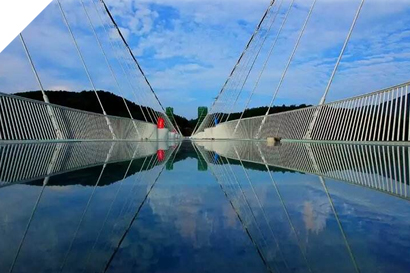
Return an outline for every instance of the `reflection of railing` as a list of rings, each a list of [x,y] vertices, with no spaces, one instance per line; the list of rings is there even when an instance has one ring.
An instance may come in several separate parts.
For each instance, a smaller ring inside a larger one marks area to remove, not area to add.
[[[409,184],[410,176],[410,147],[406,146],[349,145],[337,144],[313,143],[292,143],[286,142],[276,146],[270,146],[265,143],[256,143],[249,141],[238,141],[234,142],[221,142],[220,144],[211,142],[198,142],[208,150],[212,150],[223,156],[234,159],[261,164],[265,162],[269,165],[302,172],[310,173],[321,176],[344,181],[372,188],[402,197],[409,198],[410,192]]]
[[[0,94],[0,140],[45,140],[58,139],[57,134],[50,115],[50,111],[54,116],[57,124],[56,125],[62,135],[61,139],[113,139],[112,135],[107,124],[107,117],[113,127],[114,133],[117,139],[133,139],[150,138],[152,131],[152,124],[127,118],[108,116],[45,103],[33,100],[5,94]]]
[[[66,220],[70,222],[70,227],[77,226],[72,234],[69,229],[64,231],[65,238],[70,239],[69,243],[58,244],[57,246],[66,252],[62,259],[57,260],[53,263],[40,263],[35,266],[39,271],[102,272],[101,266],[109,266],[136,218],[144,205],[162,173],[168,160],[173,160],[175,156],[171,159],[176,147],[166,150],[162,156],[151,156],[144,158],[137,168],[133,168],[133,164],[137,161],[138,156],[151,150],[152,143],[106,142],[99,143],[58,143],[36,144],[14,144],[0,147],[12,147],[15,157],[4,158],[4,150],[0,150],[0,158],[9,163],[0,165],[0,171],[6,165],[11,167],[11,172],[20,173],[18,166],[27,166],[32,169],[39,169],[46,173],[43,179],[35,181],[37,186],[42,186],[37,196],[31,195],[27,198],[23,197],[26,209],[33,200],[33,207],[29,218],[21,220],[16,218],[18,227],[20,223],[25,223],[25,230],[17,235],[17,245],[8,243],[9,255],[1,255],[0,272],[14,272],[26,266],[21,250],[32,245],[27,243],[27,240],[31,240],[36,232],[30,227],[38,219],[42,219],[39,208],[44,204],[44,194],[47,186],[54,186],[56,181],[61,179],[54,171],[58,171],[63,162],[69,165],[78,161],[86,164],[92,161],[81,161],[84,156],[90,160],[96,156],[100,164],[98,172],[87,171],[85,178],[83,173],[81,177],[75,176],[74,180],[86,180],[92,188],[91,193],[87,191],[83,198],[88,198],[87,202],[78,201],[78,209],[82,209],[81,219],[71,215],[67,218],[62,215],[59,219],[64,222]],[[93,229],[94,235],[90,242],[87,226],[84,222],[92,209],[91,205],[97,196],[96,189],[108,181],[112,183],[118,183],[119,187],[114,187],[109,195],[97,210],[105,213],[105,217],[101,217],[98,225],[102,224],[98,231]],[[39,147],[37,151],[44,149],[44,153],[48,155],[47,160],[40,168],[26,155],[30,152],[26,148]],[[72,252],[83,243],[78,241],[86,238],[87,243],[84,249],[81,261],[69,262]],[[113,174],[112,169],[108,172],[108,166],[113,160],[117,160],[126,157],[126,168],[121,168],[117,174]],[[45,236],[42,241],[49,245],[55,245],[54,237]],[[16,232],[14,227],[7,228],[3,235],[9,237]],[[58,199],[56,205],[65,208],[66,204]],[[55,228],[52,221],[46,226],[50,230]],[[36,248],[35,255],[41,255],[41,249]],[[122,191],[124,185],[127,179],[127,191]],[[75,203],[79,198],[74,197]],[[95,262],[96,258],[102,262]],[[18,165],[13,168],[13,163]],[[118,244],[114,249],[113,244]]]
[[[51,175],[106,163],[107,154],[110,154],[108,163],[130,160],[134,158],[143,158],[157,153],[157,143],[151,142],[143,142],[139,143],[131,142],[86,142],[64,143],[48,143],[32,144],[12,144],[0,146],[0,185],[6,185],[12,183],[18,183],[40,178]]]
[[[252,173],[248,172],[242,159],[235,144],[229,148],[229,154],[235,153],[235,160],[216,155],[215,151],[207,152],[198,145],[199,152],[211,163],[210,167],[223,192],[237,215],[240,222],[267,268],[267,272],[291,272],[295,271],[308,272],[332,271],[336,264],[337,269],[333,270],[344,272],[360,272],[360,266],[345,231],[332,197],[329,192],[325,179],[318,175],[318,179],[326,196],[327,202],[322,199],[305,199],[291,198],[291,204],[284,196],[281,187],[277,182],[272,169],[268,166],[261,149],[266,148],[251,143],[246,150],[241,149],[241,154],[249,158],[256,150],[260,154],[260,158],[263,162],[261,169],[268,173],[271,183],[261,183],[261,176],[257,175],[258,183],[254,180]],[[316,237],[325,226],[330,212],[332,212],[341,236],[336,236],[332,231],[332,246],[328,253],[337,250],[333,255],[336,259],[346,261],[341,265],[331,259],[316,263],[317,259],[313,258],[316,247],[321,252],[326,246],[315,240],[313,244],[309,244],[309,231],[315,225]],[[304,209],[309,209],[302,212],[293,213],[302,207],[300,201],[302,199]],[[305,227],[300,226],[301,221],[297,217],[303,216]],[[339,246],[344,245],[346,252],[340,251]],[[314,218],[314,214],[323,216],[319,220]],[[315,205],[315,213],[308,212]],[[273,195],[268,188],[272,185]],[[278,234],[279,229],[284,230]]]
[[[246,118],[240,121],[236,120],[223,123],[213,128],[213,132],[208,137],[224,138],[253,139],[257,138],[278,137],[286,139],[336,140],[341,141],[410,141],[409,126],[409,109],[408,98],[410,82],[364,95],[313,107],[275,114],[268,115],[265,120],[263,117]]]

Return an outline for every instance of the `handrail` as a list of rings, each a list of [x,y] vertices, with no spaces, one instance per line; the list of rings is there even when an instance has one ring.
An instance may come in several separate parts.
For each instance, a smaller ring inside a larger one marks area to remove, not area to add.
[[[155,137],[155,132],[156,128],[155,124],[144,121],[122,117],[105,115],[39,101],[10,94],[0,93],[0,140],[14,141],[21,140],[41,140],[64,139],[112,139],[111,128],[107,127],[105,120],[108,119],[112,125],[112,129],[116,134],[119,139],[149,139]],[[52,121],[50,117],[46,112],[45,108],[51,108],[55,112],[56,122],[61,130],[61,137],[57,136],[52,127]],[[134,130],[135,126],[141,127],[141,131],[138,133]]]
[[[410,113],[409,109],[410,82],[400,84],[358,96],[314,106],[267,115],[265,123],[265,116],[250,117],[241,120],[241,126],[234,130],[239,125],[239,119],[219,124],[215,127],[207,129],[196,138],[235,139],[259,139],[276,138],[300,140],[304,139],[311,140],[370,142],[410,141]]]
[[[69,107],[55,104],[51,103],[47,103],[33,99],[28,98],[20,96],[13,94],[9,94],[1,92],[0,91],[0,96],[10,97],[16,99],[22,100],[43,105],[49,105],[53,107],[64,109],[72,111],[75,111],[91,115],[94,115],[104,117],[105,117],[128,120],[132,120],[144,122],[146,121],[140,120],[132,119],[124,117],[115,116],[111,115],[104,115],[99,113],[86,111],[84,110]],[[149,123],[151,122],[146,122]]]
[[[344,102],[352,101],[358,99],[368,97],[373,95],[380,94],[391,91],[392,89],[396,89],[408,86],[410,86],[410,81],[404,83],[393,86],[368,93],[347,98],[348,99],[342,99],[335,101],[329,102],[322,105],[318,105],[292,110],[282,112],[278,113],[269,114],[268,116],[271,116],[276,115],[274,116],[282,115],[294,112],[302,111],[306,111],[308,109],[314,109],[322,107],[328,106],[339,103]],[[263,118],[263,116],[255,116],[257,117],[252,117],[242,118],[242,120],[246,120],[259,118]],[[237,120],[230,120],[223,123],[228,123],[237,122]]]

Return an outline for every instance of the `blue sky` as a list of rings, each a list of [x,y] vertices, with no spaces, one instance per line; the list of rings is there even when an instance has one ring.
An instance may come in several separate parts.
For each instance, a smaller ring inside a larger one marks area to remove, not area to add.
[[[173,106],[176,113],[191,118],[196,117],[197,106],[209,106],[221,88],[270,1],[266,0],[106,0],[108,5],[164,106]],[[409,44],[410,24],[410,0],[373,0],[366,3],[331,89],[328,100],[335,100],[373,91],[410,80]],[[356,0],[317,0],[317,4],[293,62],[286,77],[275,104],[308,103],[317,104],[325,88],[336,59],[360,1]],[[46,89],[64,89],[78,91],[84,89],[91,89],[55,3],[53,3],[23,32]],[[288,21],[280,37],[250,106],[267,105],[281,75],[312,1],[296,0]],[[89,28],[78,0],[61,0],[64,6],[98,89],[105,89],[121,95],[113,80]],[[23,90],[38,89],[19,42],[15,40],[0,56],[0,92],[10,93]],[[233,110],[238,111],[243,108],[273,41],[290,0],[285,0],[276,21],[241,97]],[[143,94],[135,96],[126,90],[126,79],[119,77],[124,97],[150,104],[152,99]],[[98,33],[103,37],[103,29],[98,26],[94,12],[91,16],[96,24]],[[90,5],[91,0],[85,0],[86,6]],[[139,77],[138,84],[143,84]]]

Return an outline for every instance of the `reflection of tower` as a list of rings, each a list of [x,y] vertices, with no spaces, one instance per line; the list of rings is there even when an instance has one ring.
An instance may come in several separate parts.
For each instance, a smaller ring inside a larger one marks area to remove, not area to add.
[[[208,169],[208,165],[206,161],[200,153],[198,153],[198,171],[207,171]]]
[[[166,163],[166,170],[169,171],[173,170],[174,168],[174,161],[170,160],[169,159]]]

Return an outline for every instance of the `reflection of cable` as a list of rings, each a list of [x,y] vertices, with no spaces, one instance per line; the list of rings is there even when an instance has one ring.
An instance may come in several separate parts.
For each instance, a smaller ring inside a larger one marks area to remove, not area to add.
[[[256,227],[262,238],[264,244],[267,248],[269,246],[263,233],[258,224],[258,222],[254,212],[249,202],[239,181],[232,168],[231,164],[227,158],[225,158],[227,162],[226,163],[228,166],[232,175],[234,178],[235,182],[238,186],[239,187],[239,191],[241,194],[242,198],[247,206],[247,207],[251,214],[252,218],[254,221]],[[225,167],[225,164],[222,158],[220,157],[222,165],[222,166],[225,170],[227,174],[228,172]],[[229,173],[225,176],[229,177]],[[276,267],[276,264],[273,265]]]
[[[272,271],[269,266],[263,255],[261,250],[256,243],[248,229],[242,219],[239,213],[233,204],[224,188],[223,187],[221,183],[219,183],[218,179],[213,172],[213,174],[216,180],[217,180],[220,187],[231,206],[237,217],[252,243],[255,247],[259,256],[269,271],[272,272]]]
[[[261,230],[258,224],[257,219],[244,192],[242,187],[238,180],[238,179],[234,172],[228,159],[226,157],[226,164],[221,157],[216,157],[216,161],[220,160],[221,165],[224,171],[224,175],[227,179],[228,183],[230,183],[232,187],[232,190],[235,191],[235,185],[238,185],[240,196],[244,201],[246,205],[246,207],[250,213],[257,229],[262,238],[263,242],[265,246],[268,246],[266,239]],[[229,171],[225,167],[227,164],[229,168],[232,175],[232,176],[229,175]],[[230,177],[234,177],[234,182],[231,182]]]
[[[226,163],[230,168],[230,162],[225,163],[221,157],[216,157],[215,155],[214,161],[216,165],[221,165],[222,173],[218,175],[225,180],[228,185],[230,185],[231,191],[239,194],[233,199],[239,201],[241,198],[245,204],[245,210],[252,216],[249,218],[253,219],[253,223],[256,228],[258,233],[262,239],[264,246],[268,247],[266,240],[259,226],[255,215],[235,175],[231,167],[230,170],[236,182],[232,182],[230,178],[231,177],[228,173],[228,171],[225,167]],[[262,255],[263,259],[266,264],[269,271],[274,271],[270,267],[269,263],[268,263],[262,250],[255,241],[252,236],[252,241],[255,242],[258,252]],[[234,202],[230,199],[228,199],[232,204],[235,208],[236,211],[239,215],[240,209],[240,205],[238,202],[238,208],[235,207]],[[244,223],[247,232],[250,230],[247,226],[246,221],[243,220],[242,223]],[[219,177],[216,173],[216,168],[212,170],[215,176]],[[239,185],[239,190],[236,189],[235,185]],[[246,213],[245,211],[242,213]],[[245,218],[240,218],[243,219]]]
[[[100,173],[99,177],[89,198],[80,220],[70,244],[69,248],[65,256],[63,263],[60,268],[60,272],[62,272],[68,259],[70,253],[81,226],[89,207],[91,203],[91,201],[95,193],[95,191],[100,181],[104,171],[106,167],[106,164],[104,164]]]
[[[295,236],[298,244],[298,246],[305,261],[308,268],[309,272],[312,272],[305,252],[302,248],[300,239],[293,224],[288,211],[285,203],[277,185],[275,180],[274,180],[271,172],[264,156],[260,148],[259,144],[257,144],[258,150],[260,154],[268,173],[275,190],[278,196],[285,213],[286,217]]]
[[[132,157],[132,159],[129,164],[127,169],[122,180],[121,181],[114,198],[108,210],[102,225],[99,231],[95,241],[92,248],[87,256],[88,256],[86,261],[84,265],[83,272],[85,271],[92,253],[96,246],[97,242],[98,242],[102,232],[110,214],[114,204],[117,199],[118,196],[124,182],[127,176],[131,166],[134,160],[135,156],[136,153],[140,145],[140,143],[139,143],[136,148]]]
[[[75,240],[80,229],[82,223],[84,219],[90,205],[93,198],[98,185],[99,185],[101,179],[105,169],[106,169],[107,163],[109,160],[115,144],[113,142],[106,158],[105,163],[102,168],[99,176],[87,203],[82,215],[75,232],[70,244],[67,252],[63,261],[63,263],[60,268],[60,272],[62,272],[64,268],[72,248]]]
[[[105,267],[104,272],[106,272],[108,268],[119,249],[122,243],[129,231],[142,208],[155,185],[162,172],[163,168],[164,170],[165,164],[157,178],[151,186],[145,197],[140,205],[137,210],[134,216],[128,226],[126,230],[118,243],[118,244],[108,262]]]
[[[268,226],[273,239],[274,239],[276,246],[287,269],[288,271],[289,269],[289,268],[285,258],[278,242],[271,226],[268,219],[265,211],[258,196],[254,187],[251,181],[248,173],[246,169],[243,164],[242,160],[239,155],[235,146],[233,143],[233,147],[237,156],[241,166],[244,172],[248,182],[251,187],[253,193],[262,212],[264,219]]]
[[[144,175],[144,176],[139,179],[142,180],[148,172],[152,167],[152,169],[158,164],[159,160],[158,156],[153,156],[147,165],[147,171]],[[131,200],[127,203],[130,203],[126,206],[125,213],[124,212],[125,216],[132,208],[132,200]],[[118,218],[123,214],[125,206],[125,203],[123,207],[121,210]],[[173,153],[172,151],[167,157],[164,163],[165,165],[169,158]],[[130,196],[135,190],[136,184],[130,192]],[[176,153],[175,154],[173,160],[175,159]],[[129,197],[126,199],[128,200],[131,198]],[[156,158],[155,159],[153,162],[152,159]],[[152,162],[152,164],[151,165],[151,160]],[[179,148],[178,149],[179,151]]]
[[[13,272],[14,268],[24,242],[32,221],[41,199],[44,191],[49,179],[49,177],[46,177],[44,180],[42,188],[40,193],[38,197],[32,212],[27,225],[21,241],[20,243],[14,259],[9,271],[9,272]]]
[[[131,209],[132,205],[132,197],[136,187],[138,183],[136,182],[141,181],[146,177],[146,175],[153,166],[157,164],[157,160],[152,160],[156,157],[152,155],[146,166],[146,172],[142,175],[145,164],[145,163],[147,159],[146,157],[145,159],[140,170],[140,174],[136,177],[134,186],[132,188],[129,192],[128,196],[125,199],[125,201],[119,213],[114,222],[114,223],[118,223],[124,214],[124,218]],[[109,238],[113,238],[115,231],[115,224],[114,224],[111,230],[111,232],[109,232]],[[108,243],[107,241],[101,249],[105,249],[107,247]]]
[[[233,203],[229,197],[228,194],[222,185],[222,184],[219,180],[214,169],[213,168],[212,164],[210,164],[211,172],[212,174],[215,178],[225,196],[227,200],[230,204],[238,219],[249,238],[252,243],[256,249],[257,252],[263,263],[268,270],[268,271],[273,272],[270,268],[261,250],[254,239],[253,238],[246,225]],[[199,148],[196,148],[196,144],[193,143],[193,146],[197,154],[201,153],[201,155],[205,158],[206,158],[200,151],[198,152]]]
[[[347,249],[353,264],[356,272],[360,272],[356,261],[354,256],[347,239],[346,235],[342,226],[339,218],[333,203],[333,201],[332,199],[325,183],[325,181],[320,175],[319,178],[327,196],[329,201],[329,203],[334,214],[339,228],[340,230]]]
[[[21,241],[10,269],[9,272],[13,271],[19,255],[23,245],[32,221],[41,199],[44,191],[48,183],[50,178],[50,174],[51,174],[54,168],[60,153],[61,149],[61,144],[56,144],[51,160],[48,167],[47,174],[43,181],[43,185],[40,193],[33,209],[32,213],[30,217]]]
[[[149,196],[156,184],[165,168],[166,163],[165,165],[164,163],[163,166],[157,177],[151,186],[144,198],[133,217],[124,233],[118,243],[117,246],[114,251],[107,263],[105,267],[103,272],[106,272],[115,256],[122,244],[133,224],[137,218],[141,210],[145,203],[148,199]],[[178,152],[181,145],[180,144],[177,150],[173,159],[174,160],[176,155]]]

